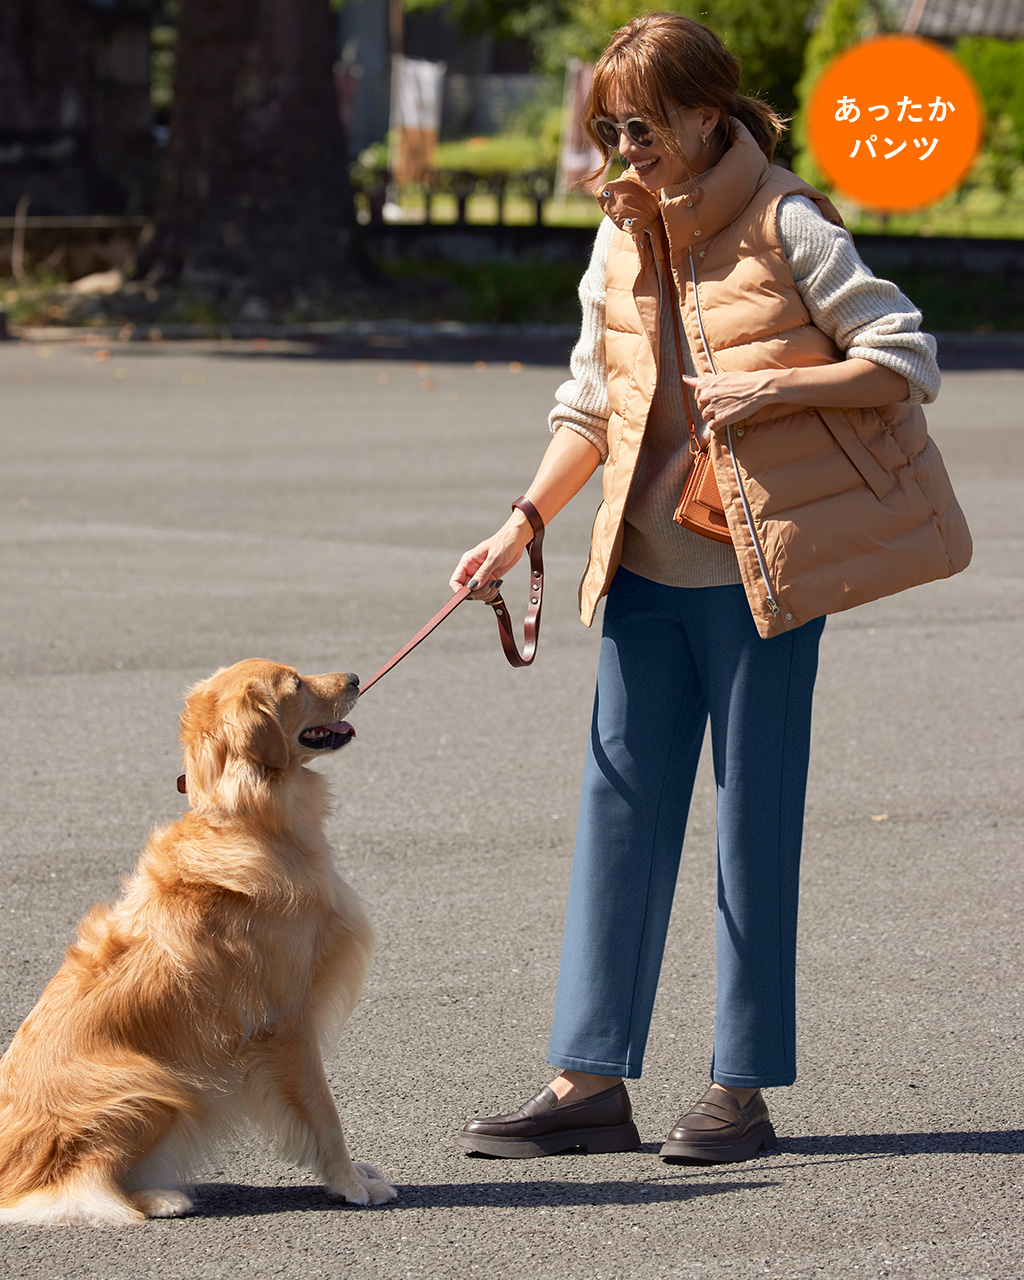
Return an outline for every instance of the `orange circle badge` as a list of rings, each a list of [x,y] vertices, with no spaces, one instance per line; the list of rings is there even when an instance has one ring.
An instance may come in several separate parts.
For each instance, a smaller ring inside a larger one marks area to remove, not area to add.
[[[957,59],[935,43],[918,37],[894,35],[874,38],[844,52],[827,65],[815,85],[809,102],[808,138],[816,162],[840,192],[863,207],[886,212],[918,208],[934,202],[958,186],[973,163],[982,139],[983,111],[975,83]]]

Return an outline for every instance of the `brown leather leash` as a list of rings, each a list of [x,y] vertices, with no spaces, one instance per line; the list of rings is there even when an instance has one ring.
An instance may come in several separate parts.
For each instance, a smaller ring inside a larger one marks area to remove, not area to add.
[[[517,668],[530,665],[535,658],[538,644],[544,575],[542,553],[544,523],[533,504],[523,496],[512,503],[513,509],[519,509],[527,518],[533,530],[533,537],[527,547],[530,563],[530,601],[524,620],[524,646],[521,655],[518,649],[508,609],[500,593],[487,603],[494,611],[498,627],[500,641],[506,658],[510,665]],[[414,649],[469,596],[471,588],[466,584],[453,594],[444,606],[360,689],[360,697]]]
[[[534,535],[527,547],[530,563],[530,601],[524,621],[524,647],[520,655],[513,632],[507,606],[499,593],[487,604],[494,610],[503,651],[510,665],[517,668],[530,665],[535,658],[538,644],[544,575],[542,555],[544,524],[534,505],[524,497],[516,500],[511,507],[521,510],[530,522]],[[402,660],[470,595],[468,583],[454,593],[449,600],[360,690],[360,696]],[[183,773],[177,780],[177,791],[187,795],[186,777]]]

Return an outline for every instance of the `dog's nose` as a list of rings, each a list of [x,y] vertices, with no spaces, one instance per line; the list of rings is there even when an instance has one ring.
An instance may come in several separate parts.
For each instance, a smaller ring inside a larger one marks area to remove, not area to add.
[[[359,676],[354,673],[346,673],[346,679],[349,685],[356,687],[359,687]]]

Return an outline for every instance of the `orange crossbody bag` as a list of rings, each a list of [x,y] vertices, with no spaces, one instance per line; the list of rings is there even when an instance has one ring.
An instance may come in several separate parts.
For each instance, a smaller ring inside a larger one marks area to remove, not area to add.
[[[698,436],[690,406],[691,392],[684,382],[682,388],[690,436],[691,466],[674,517],[675,522],[700,535],[725,543],[732,542],[714,472],[709,446],[710,438],[702,442]],[[673,298],[672,315],[679,371],[682,378],[683,366],[677,307]]]

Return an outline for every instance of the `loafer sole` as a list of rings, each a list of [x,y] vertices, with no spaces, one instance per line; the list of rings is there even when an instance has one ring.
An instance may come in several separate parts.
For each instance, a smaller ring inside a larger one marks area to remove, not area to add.
[[[456,1141],[467,1152],[505,1158],[527,1158],[553,1155],[580,1148],[590,1154],[607,1154],[637,1150],[642,1145],[635,1124],[629,1123],[624,1125],[582,1129],[570,1129],[533,1138],[517,1137],[501,1137],[483,1134],[460,1134]]]
[[[773,1148],[778,1145],[772,1123],[766,1122],[756,1126],[740,1139],[727,1141],[717,1144],[666,1140],[659,1153],[661,1159],[705,1163],[721,1163],[740,1162],[752,1159],[763,1149]]]

